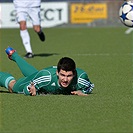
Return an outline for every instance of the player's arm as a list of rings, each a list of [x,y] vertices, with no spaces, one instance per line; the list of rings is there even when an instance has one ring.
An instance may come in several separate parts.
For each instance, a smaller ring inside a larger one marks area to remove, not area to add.
[[[30,82],[28,86],[26,85],[24,89],[24,93],[25,95],[29,95],[33,96],[38,95],[39,92],[41,88],[46,87],[51,81],[51,76],[49,72],[49,71],[42,69],[44,70],[41,70],[37,73],[34,75],[34,74],[30,77],[34,77],[36,78],[32,78],[31,83]]]
[[[84,93],[80,90],[76,90],[78,91],[72,91],[71,94],[81,96],[87,96],[89,95]]]
[[[87,95],[91,93],[92,93],[94,86],[95,85],[91,83],[89,79],[87,74],[85,73],[86,72],[82,73],[80,77],[78,79],[78,87],[79,87],[77,91],[79,92],[74,92],[75,94],[80,95]]]
[[[39,89],[38,85],[35,85],[35,83],[31,82],[29,85],[24,87],[23,91],[25,95],[35,96],[39,94],[40,87]]]
[[[32,82],[30,86],[28,87],[30,95],[32,96],[36,96],[36,89],[33,82]]]

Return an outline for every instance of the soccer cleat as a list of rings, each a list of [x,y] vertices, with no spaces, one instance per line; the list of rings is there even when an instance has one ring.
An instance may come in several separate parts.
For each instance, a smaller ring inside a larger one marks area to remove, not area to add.
[[[5,51],[8,56],[8,58],[12,60],[11,57],[14,52],[16,52],[16,50],[12,49],[14,48],[8,47]]]
[[[34,56],[34,54],[29,52],[23,57],[28,58],[33,58]]]
[[[45,36],[43,32],[42,31],[37,33],[41,41],[45,41]]]
[[[133,30],[132,28],[130,28],[126,30],[125,33],[126,34],[130,34]]]

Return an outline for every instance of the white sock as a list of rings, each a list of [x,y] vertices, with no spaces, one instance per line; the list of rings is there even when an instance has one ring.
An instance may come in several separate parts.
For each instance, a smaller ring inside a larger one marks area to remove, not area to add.
[[[32,51],[30,43],[30,37],[28,32],[27,29],[25,30],[20,30],[20,35],[22,39],[23,44],[27,53],[29,52],[32,53]]]

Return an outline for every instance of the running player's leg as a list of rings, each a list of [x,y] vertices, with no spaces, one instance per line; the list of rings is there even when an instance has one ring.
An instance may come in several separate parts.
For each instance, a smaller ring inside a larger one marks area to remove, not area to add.
[[[26,8],[16,8],[17,14],[16,19],[19,25],[20,29],[20,34],[22,41],[24,47],[27,53],[26,53],[25,57],[28,58],[32,58],[34,56],[32,50],[31,46],[30,37],[26,24],[27,18],[28,17],[27,14],[28,16]]]
[[[45,41],[45,35],[42,30],[41,25],[41,20],[40,11],[40,7],[36,7],[34,8],[29,8],[28,12],[30,17],[32,21],[34,31],[37,33],[41,41]]]
[[[16,51],[10,47],[9,46],[6,50],[6,54],[7,53],[9,58],[15,62],[16,62],[16,63],[24,76],[28,76],[38,71],[38,70],[31,65],[18,55]]]

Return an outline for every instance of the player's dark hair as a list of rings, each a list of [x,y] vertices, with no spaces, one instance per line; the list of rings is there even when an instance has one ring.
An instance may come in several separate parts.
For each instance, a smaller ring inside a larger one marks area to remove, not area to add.
[[[60,59],[57,65],[57,70],[59,73],[61,69],[65,71],[72,71],[74,75],[76,71],[76,65],[73,59],[72,59],[68,57],[64,57]]]

